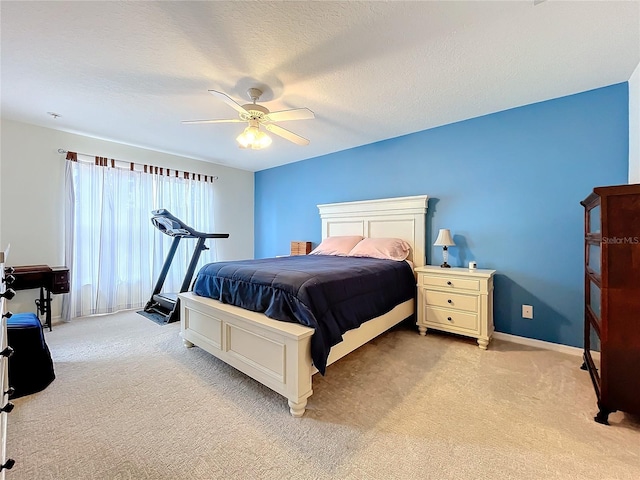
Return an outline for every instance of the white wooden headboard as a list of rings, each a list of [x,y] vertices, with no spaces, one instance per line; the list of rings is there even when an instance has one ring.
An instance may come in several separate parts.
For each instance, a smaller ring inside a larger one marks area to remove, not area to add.
[[[426,233],[425,229],[428,195],[414,196],[328,204],[318,205],[322,222],[322,238],[345,235],[360,235],[373,238],[400,238],[411,244],[412,252],[409,258],[416,267],[426,265],[425,252]]]

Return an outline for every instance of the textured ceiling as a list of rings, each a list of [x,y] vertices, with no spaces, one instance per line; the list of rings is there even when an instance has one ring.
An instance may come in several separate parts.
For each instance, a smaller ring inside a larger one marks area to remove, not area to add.
[[[138,146],[254,171],[334,152],[518,106],[567,95],[628,80],[640,60],[640,1],[535,1],[329,2],[17,2],[1,1],[1,113],[5,118]],[[182,125],[181,120],[236,117],[235,110],[206,92],[209,88],[223,91],[241,103],[247,103],[246,90],[256,85],[265,89],[261,102],[272,111],[306,106],[315,112],[316,119],[280,124],[312,141],[304,148],[275,136],[272,146],[262,151],[240,150],[234,140],[244,127],[243,123]],[[56,112],[62,116],[54,120],[46,112]]]

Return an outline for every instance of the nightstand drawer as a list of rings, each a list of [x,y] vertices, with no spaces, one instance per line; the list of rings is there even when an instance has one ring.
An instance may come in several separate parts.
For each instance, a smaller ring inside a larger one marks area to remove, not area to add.
[[[466,313],[443,309],[435,307],[425,306],[425,318],[427,323],[434,323],[456,327],[476,331],[478,330],[478,316],[475,314]]]
[[[431,306],[436,306],[449,308],[453,308],[459,310],[463,310],[476,313],[478,306],[478,297],[473,295],[467,295],[455,293],[442,292],[424,289],[424,294],[425,304]]]
[[[480,281],[473,279],[456,278],[451,276],[449,277],[422,275],[421,284],[425,286],[431,286],[455,289],[460,289],[476,291],[480,291]]]

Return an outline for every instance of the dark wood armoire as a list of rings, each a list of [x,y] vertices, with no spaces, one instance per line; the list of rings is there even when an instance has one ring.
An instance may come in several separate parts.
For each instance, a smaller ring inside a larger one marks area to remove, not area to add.
[[[583,368],[589,371],[595,389],[599,411],[595,417],[596,422],[607,424],[609,414],[617,410],[640,415],[640,184],[593,188],[593,192],[581,203],[585,209],[585,271],[584,275],[585,297],[584,360]]]

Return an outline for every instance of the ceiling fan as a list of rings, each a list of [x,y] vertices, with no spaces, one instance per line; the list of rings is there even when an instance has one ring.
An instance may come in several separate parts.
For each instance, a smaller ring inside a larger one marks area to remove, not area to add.
[[[247,93],[253,103],[241,105],[224,93],[213,90],[207,90],[213,95],[228,104],[240,114],[238,119],[219,119],[182,121],[183,124],[232,123],[248,122],[249,126],[236,138],[241,148],[261,149],[271,144],[271,138],[260,130],[260,125],[264,125],[267,130],[298,145],[304,146],[310,144],[309,140],[278,125],[274,122],[311,119],[315,118],[314,113],[307,108],[301,108],[271,112],[266,107],[256,104],[263,92],[257,88],[249,88]]]

